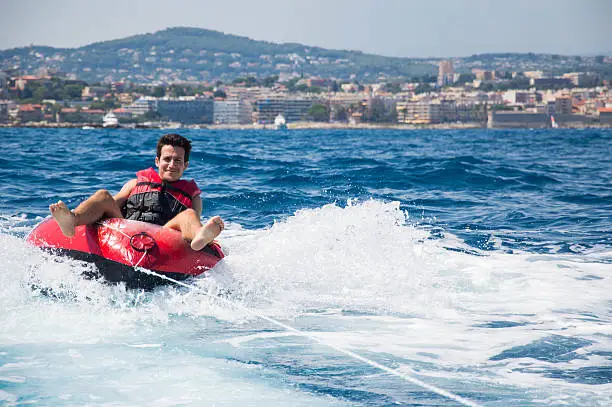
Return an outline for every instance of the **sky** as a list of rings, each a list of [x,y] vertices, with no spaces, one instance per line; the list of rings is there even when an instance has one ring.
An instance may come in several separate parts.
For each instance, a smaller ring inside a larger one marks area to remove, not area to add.
[[[348,49],[389,56],[410,57],[455,57],[494,52],[525,52],[579,55],[612,54],[612,0],[291,0],[176,0],[170,1],[148,0],[0,0],[0,50],[29,45],[43,45],[74,48],[92,43],[162,30],[169,27],[185,26],[205,28],[277,43],[290,42],[335,49]]]

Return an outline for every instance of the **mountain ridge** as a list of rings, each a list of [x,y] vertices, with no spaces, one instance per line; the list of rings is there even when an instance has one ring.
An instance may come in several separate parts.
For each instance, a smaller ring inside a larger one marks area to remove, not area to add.
[[[489,69],[526,70],[543,66],[554,70],[554,65],[560,61],[565,61],[564,65],[582,63],[582,57],[550,54],[520,53],[484,53],[465,57],[443,58],[425,58],[391,57],[367,53],[357,50],[330,49],[296,43],[275,43],[203,28],[189,27],[171,27],[156,32],[139,34],[117,39],[96,42],[75,48],[57,48],[49,46],[37,46],[21,47],[0,51],[0,69],[16,69],[23,72],[30,72],[44,68],[48,70],[69,73],[89,81],[113,81],[128,80],[139,82],[205,81],[228,80],[246,76],[299,75],[324,77],[345,80],[373,81],[382,78],[414,78],[431,77],[437,74],[437,63],[442,59],[453,59],[459,72],[468,72],[474,67]]]
[[[75,50],[112,43],[169,32],[192,30],[195,33],[199,34],[203,33],[228,37],[232,37],[253,42],[282,46],[292,46],[303,47],[322,50],[342,52],[349,52],[359,54],[380,56],[386,58],[394,58],[414,60],[449,59],[476,57],[488,55],[497,56],[511,55],[520,56],[525,56],[530,54],[543,55],[561,55],[569,57],[571,56],[594,57],[599,55],[612,56],[612,51],[604,52],[581,54],[562,54],[535,52],[483,52],[470,55],[460,56],[448,56],[404,57],[390,56],[379,54],[371,53],[356,49],[351,49],[327,48],[320,46],[310,45],[294,42],[278,42],[263,40],[258,40],[245,36],[214,30],[204,28],[185,26],[178,26],[167,28],[149,33],[136,34],[125,37],[113,39],[97,41],[84,45],[76,47],[58,47],[50,45],[38,45],[34,44],[26,46],[22,46],[0,49],[0,53],[13,50],[35,48],[47,48],[57,50]]]

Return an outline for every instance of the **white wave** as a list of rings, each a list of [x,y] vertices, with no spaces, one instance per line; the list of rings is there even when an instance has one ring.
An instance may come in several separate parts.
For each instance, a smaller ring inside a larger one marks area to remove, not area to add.
[[[302,210],[264,230],[245,230],[231,222],[220,239],[229,255],[205,278],[194,280],[194,291],[170,286],[146,293],[85,279],[80,274],[88,265],[47,255],[25,244],[22,239],[0,232],[0,345],[65,343],[88,344],[123,343],[132,348],[152,351],[166,347],[151,332],[176,339],[177,318],[191,320],[195,327],[211,331],[210,343],[225,343],[236,349],[304,347],[303,341],[286,341],[287,333],[257,331],[260,322],[219,300],[218,296],[307,330],[325,342],[370,355],[386,355],[398,369],[409,373],[415,369],[435,381],[458,380],[473,383],[473,392],[484,391],[487,386],[522,389],[516,393],[532,400],[556,400],[553,394],[568,395],[569,400],[592,400],[584,405],[604,404],[609,385],[592,386],[549,378],[539,373],[552,369],[576,369],[608,364],[600,355],[612,347],[609,302],[611,265],[600,260],[609,254],[599,249],[585,255],[549,255],[495,251],[480,252],[466,246],[456,237],[448,233],[444,239],[433,239],[426,228],[414,225],[398,203],[373,200]],[[533,343],[552,335],[580,338],[591,343],[576,350],[581,357],[553,363],[526,357],[491,360],[504,351]],[[59,298],[48,298],[31,288],[32,281],[66,295]],[[216,323],[233,325],[238,331],[225,336]],[[23,376],[19,369],[9,376]]]

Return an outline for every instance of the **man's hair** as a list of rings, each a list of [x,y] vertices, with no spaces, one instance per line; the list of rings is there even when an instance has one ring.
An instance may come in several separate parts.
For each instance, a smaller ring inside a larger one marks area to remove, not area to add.
[[[191,149],[191,142],[184,137],[178,134],[165,134],[158,140],[157,147],[157,158],[161,157],[161,153],[162,147],[166,145],[170,145],[176,147],[181,147],[185,150],[185,154],[184,158],[185,162],[188,162]]]

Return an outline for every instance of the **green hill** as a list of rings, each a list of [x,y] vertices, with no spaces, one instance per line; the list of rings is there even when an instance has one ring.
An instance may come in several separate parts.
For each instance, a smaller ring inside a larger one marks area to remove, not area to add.
[[[282,72],[346,79],[353,77],[363,80],[375,80],[378,76],[397,77],[413,77],[435,74],[437,67],[425,60],[387,57],[346,50],[333,50],[293,43],[278,44],[199,28],[176,27],[157,32],[97,43],[72,49],[33,46],[0,51],[0,69],[17,68],[23,72],[32,73],[41,67],[75,74],[80,78],[91,81],[128,79],[133,81],[214,80],[225,80],[249,75],[262,76],[277,75]]]
[[[354,79],[364,82],[373,82],[383,78],[423,79],[429,82],[437,72],[437,63],[442,58],[404,58],[388,57],[349,50],[335,50],[292,43],[279,44],[198,28],[176,27],[148,34],[137,35],[116,40],[100,42],[73,49],[34,46],[0,51],[0,70],[12,70],[24,74],[35,74],[42,68],[76,75],[80,79],[90,82],[127,80],[137,83],[191,81],[195,82],[220,80],[226,81],[245,76],[265,77],[282,74],[293,74],[345,80]],[[495,53],[452,58],[456,72],[469,73],[472,68],[487,69],[509,72],[515,71],[542,70],[546,74],[554,75],[566,72],[594,72],[605,78],[612,77],[612,65],[606,56],[567,56],[550,54],[518,53]]]

